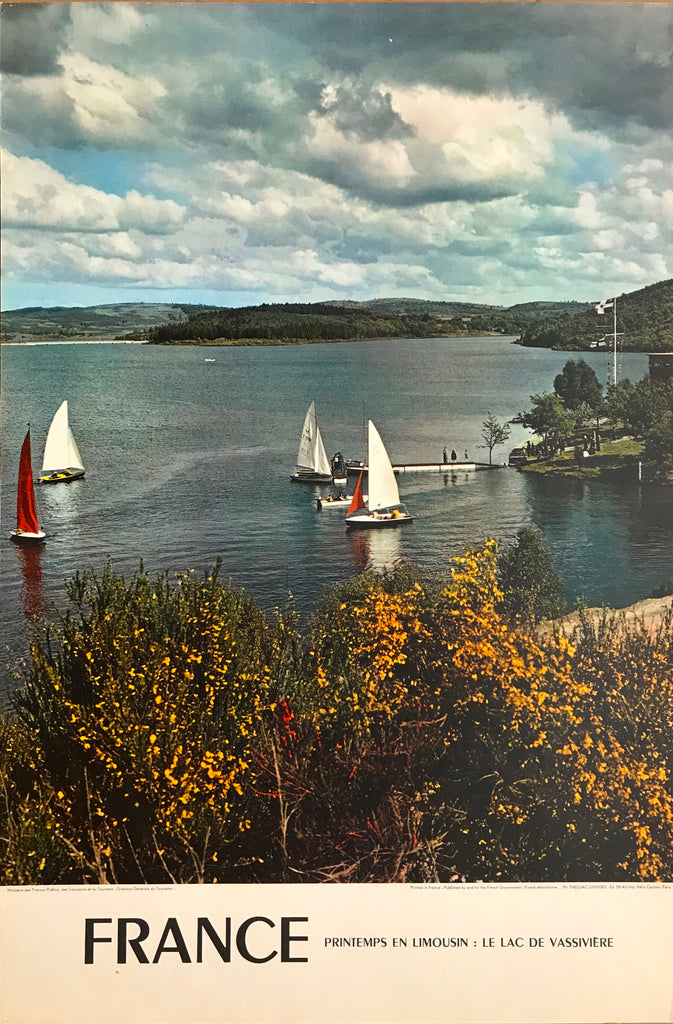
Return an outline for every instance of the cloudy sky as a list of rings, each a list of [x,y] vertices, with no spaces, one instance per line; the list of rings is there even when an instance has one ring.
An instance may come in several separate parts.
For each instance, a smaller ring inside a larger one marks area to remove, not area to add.
[[[401,296],[502,303],[548,298],[594,300],[673,277],[672,5],[627,3],[243,4],[90,3],[2,5],[3,238],[2,307],[126,301],[193,301],[232,306],[262,302]]]

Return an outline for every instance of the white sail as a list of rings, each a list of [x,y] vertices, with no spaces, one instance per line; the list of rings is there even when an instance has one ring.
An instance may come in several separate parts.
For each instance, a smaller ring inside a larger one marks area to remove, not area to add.
[[[314,454],[317,429],[315,401],[312,401],[307,411],[301,435],[297,458],[296,462],[298,470],[313,470],[314,466]]]
[[[315,401],[312,401],[307,411],[302,431],[297,458],[297,471],[306,471],[331,476],[331,467],[324,446],[317,421]]]
[[[84,470],[81,457],[68,422],[68,404],[65,400],[59,408],[53,418],[49,429],[45,446],[42,468],[43,473],[67,469]]]
[[[390,508],[400,504],[399,492],[396,478],[387,452],[379,434],[373,423],[370,419],[368,425],[368,499],[367,503],[369,512],[377,511]]]
[[[314,463],[313,467],[316,473],[327,475],[331,475],[332,471],[323,443],[319,428],[316,423],[316,435],[314,453]]]

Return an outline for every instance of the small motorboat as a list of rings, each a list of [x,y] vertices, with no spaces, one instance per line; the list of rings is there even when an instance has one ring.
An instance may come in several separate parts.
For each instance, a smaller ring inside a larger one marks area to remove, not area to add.
[[[18,478],[17,501],[17,524],[16,529],[10,531],[10,539],[15,542],[32,544],[44,542],[46,534],[39,527],[36,510],[31,459],[30,428],[28,430],[21,449]]]
[[[348,507],[351,503],[354,495],[348,495],[342,492],[338,496],[330,495],[326,497],[320,497],[316,499],[316,505],[318,510],[343,507]]]
[[[41,474],[39,479],[41,484],[53,484],[63,482],[69,482],[83,477],[85,472],[80,454],[69,425],[68,412],[68,402],[64,400],[55,414],[50,425],[45,445]]]
[[[390,459],[380,436],[373,422],[368,420],[368,489],[369,493],[366,498],[362,491],[362,480],[365,469],[361,470],[351,503],[345,520],[347,527],[360,527],[377,528],[395,526],[412,520],[412,516],[401,503],[397,481]]]

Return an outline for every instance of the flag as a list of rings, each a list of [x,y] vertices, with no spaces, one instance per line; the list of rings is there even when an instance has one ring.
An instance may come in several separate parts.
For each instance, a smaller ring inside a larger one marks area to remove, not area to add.
[[[613,308],[614,303],[614,299],[608,299],[598,303],[595,307],[596,313],[600,314],[604,314],[605,310],[608,309]]]

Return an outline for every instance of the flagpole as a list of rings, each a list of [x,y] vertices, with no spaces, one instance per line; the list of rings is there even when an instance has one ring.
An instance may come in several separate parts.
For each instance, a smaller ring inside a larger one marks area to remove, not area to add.
[[[617,299],[615,295],[613,302],[613,383],[616,388],[617,382]]]

